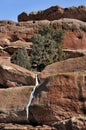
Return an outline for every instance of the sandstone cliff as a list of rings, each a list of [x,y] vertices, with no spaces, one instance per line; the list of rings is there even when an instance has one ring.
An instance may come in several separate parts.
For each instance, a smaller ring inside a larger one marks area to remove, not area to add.
[[[7,21],[0,21],[0,129],[6,129],[4,130],[15,129],[23,129],[27,130],[31,129],[38,130],[77,130],[86,130],[86,55],[86,17],[85,12],[86,14],[86,7],[84,6],[66,8],[64,9],[58,6],[57,6],[44,10],[37,13],[32,12],[29,16],[28,14],[24,12],[18,16],[19,22]],[[34,33],[38,33],[38,30],[43,28],[42,27],[46,24],[55,29],[64,29],[64,38],[62,42],[64,47],[64,51],[68,53],[68,58],[72,58],[63,61],[54,63],[48,66],[38,75],[40,83],[35,92],[34,97],[31,104],[30,109],[29,119],[26,118],[26,106],[32,90],[35,83],[35,73],[27,70],[14,64],[10,63],[10,58],[13,53],[19,48],[25,46],[29,55],[31,52],[31,46],[32,44],[31,39]],[[11,124],[2,124],[4,123],[23,123],[28,124],[23,126]],[[33,125],[43,125],[35,127],[28,125],[29,123]]]
[[[22,13],[18,15],[18,21],[27,21],[34,20],[32,21],[39,20],[51,20],[49,21],[57,20],[61,18],[68,18],[77,19],[83,21],[85,21],[86,23],[86,14],[85,16],[86,12],[86,6],[73,7],[67,8],[63,8],[58,6],[55,6],[51,7],[45,10],[36,12],[32,12],[29,14],[28,14],[25,12]]]

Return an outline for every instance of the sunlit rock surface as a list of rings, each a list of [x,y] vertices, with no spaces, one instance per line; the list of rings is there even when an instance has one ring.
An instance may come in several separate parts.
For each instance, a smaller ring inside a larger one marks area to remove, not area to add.
[[[0,86],[2,87],[6,87],[4,88],[9,87],[11,87],[11,85],[11,84],[15,84],[13,85],[12,86],[16,86],[15,87],[17,86],[28,85],[34,85],[35,83],[35,73],[32,72],[24,68],[17,65],[11,63],[10,61],[10,57],[0,57]]]
[[[55,122],[72,118],[73,117],[77,117],[81,116],[85,117],[86,113],[86,88],[85,84],[86,80],[86,74],[80,74],[76,72],[77,73],[64,73],[58,74],[58,71],[57,74],[48,77],[44,80],[45,81],[41,83],[36,90],[35,95],[34,93],[34,98],[30,107],[30,121],[37,124],[48,124],[50,125],[54,123]]]

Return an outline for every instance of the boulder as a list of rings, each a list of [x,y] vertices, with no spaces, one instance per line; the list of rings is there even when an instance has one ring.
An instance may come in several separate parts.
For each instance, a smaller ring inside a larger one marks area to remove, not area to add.
[[[0,123],[27,123],[29,122],[26,115],[26,107],[29,100],[29,97],[31,92],[33,88],[33,86],[24,86],[20,87],[10,88],[4,89],[0,89]]]
[[[68,59],[63,61],[57,62],[51,64],[46,67],[45,68],[39,75],[39,78],[41,81],[45,79],[50,76],[54,75],[58,73],[75,72],[74,73],[76,72],[79,73],[77,72],[82,73],[82,72],[86,73],[86,56],[83,56],[81,57]]]
[[[9,87],[11,87],[11,85],[14,86],[30,85],[34,85],[35,83],[35,73],[32,72],[24,68],[17,65],[11,63],[10,60],[10,56],[9,58],[7,57],[0,57],[0,86],[2,87],[6,87],[4,88]]]

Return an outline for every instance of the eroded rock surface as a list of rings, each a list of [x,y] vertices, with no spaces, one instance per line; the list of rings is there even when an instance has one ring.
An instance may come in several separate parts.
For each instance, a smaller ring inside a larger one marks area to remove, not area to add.
[[[36,12],[32,12],[29,14],[28,14],[25,12],[22,13],[18,15],[18,21],[27,21],[34,20],[32,21],[39,20],[45,20],[46,19],[51,21],[60,19],[61,18],[69,18],[78,19],[84,21],[86,21],[86,14],[85,16],[86,10],[86,6],[71,7],[69,8],[63,8],[59,6],[53,6],[45,10]]]
[[[28,123],[28,120],[26,116],[26,106],[28,102],[30,94],[33,88],[33,86],[24,86],[20,87],[12,88],[4,89],[0,89],[0,123],[14,123],[12,122],[17,123]]]
[[[9,87],[13,86],[11,87],[15,86],[14,87],[18,86],[27,85],[34,85],[35,83],[35,74],[32,72],[17,65],[11,63],[10,61],[10,57],[0,57],[0,86],[2,87],[6,87],[4,88]]]
[[[74,19],[62,18],[64,19],[54,20],[55,21],[42,20],[33,22],[33,21],[24,22],[20,22],[6,21],[0,21],[0,26],[1,30],[0,35],[0,46],[5,48],[3,49],[5,50],[11,54],[12,54],[12,50],[14,52],[17,48],[23,46],[23,45],[28,49],[26,50],[30,51],[31,39],[34,34],[38,32],[38,30],[43,28],[43,25],[49,25],[53,28],[57,29],[64,29],[64,38],[62,42],[64,47],[64,48],[78,50],[78,49],[82,49],[85,50],[86,48],[86,23],[79,20]]]
[[[60,62],[56,62],[52,64],[51,64],[46,67],[45,68],[40,74],[39,77],[41,81],[50,76],[60,73],[64,73],[69,72],[69,73],[72,72],[76,73],[75,72],[79,73],[77,72],[83,73],[81,72],[86,73],[86,56],[82,56],[84,57],[73,58],[65,60]]]
[[[86,115],[86,88],[85,84],[86,80],[86,74],[81,74],[81,75],[78,73],[70,73],[58,74],[58,71],[57,74],[51,76],[46,78],[38,87],[36,90],[34,97],[34,98],[30,107],[30,121],[34,123],[41,124],[46,124],[50,125],[54,123],[55,122],[72,118],[73,117],[77,117],[81,116],[85,117]]]

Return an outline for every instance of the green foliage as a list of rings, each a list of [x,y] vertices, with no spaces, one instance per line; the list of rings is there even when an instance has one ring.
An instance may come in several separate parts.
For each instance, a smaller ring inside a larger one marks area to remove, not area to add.
[[[54,62],[59,61],[63,59],[63,54],[64,56],[62,49],[62,45],[61,43],[63,39],[64,33],[62,30],[58,30],[58,31],[53,29],[48,26],[44,26],[42,31],[41,29],[38,33],[39,34],[35,34],[32,38],[32,41],[33,43],[31,57],[32,61],[32,65],[33,67],[36,66],[37,68],[37,70],[41,71],[44,67]]]
[[[31,67],[30,60],[28,56],[27,51],[25,47],[21,47],[23,48],[16,50],[18,51],[15,51],[11,58],[11,62],[18,65],[27,69],[30,69]]]

